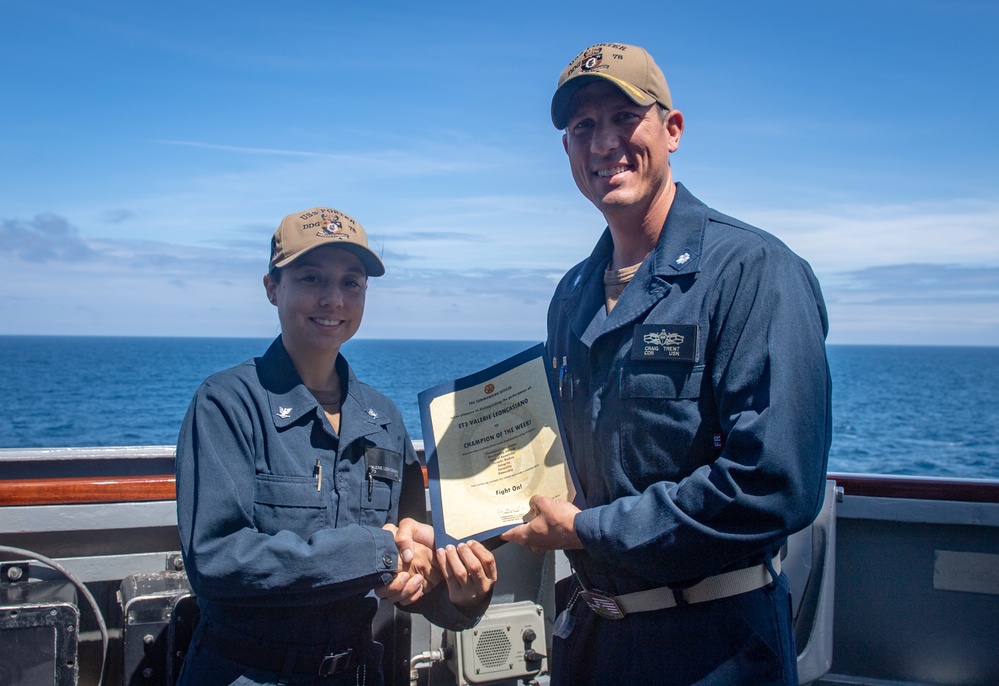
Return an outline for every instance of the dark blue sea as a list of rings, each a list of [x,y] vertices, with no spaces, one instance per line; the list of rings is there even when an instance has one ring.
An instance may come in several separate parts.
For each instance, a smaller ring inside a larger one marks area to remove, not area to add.
[[[0,336],[0,448],[77,447],[174,444],[185,410],[197,386],[207,375],[262,353],[270,342],[264,339],[234,339]],[[834,380],[834,437],[830,457],[829,471],[893,474],[999,478],[999,348],[860,346],[830,346],[828,354]],[[536,344],[531,341],[398,341],[351,339],[342,349],[359,377],[391,396],[399,406],[413,438],[421,438],[417,395],[420,391],[479,370]]]

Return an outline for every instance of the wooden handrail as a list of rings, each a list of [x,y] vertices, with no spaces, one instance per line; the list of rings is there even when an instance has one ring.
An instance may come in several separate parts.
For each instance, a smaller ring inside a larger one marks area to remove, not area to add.
[[[176,498],[175,479],[173,474],[140,476],[49,478],[0,480],[0,506],[46,505],[170,500]],[[847,496],[863,496],[970,502],[999,503],[999,480],[955,479],[857,474],[830,473],[829,478],[834,479]],[[426,471],[424,467],[424,477],[426,486]]]
[[[0,506],[45,505],[125,502],[171,500],[176,497],[175,476],[171,474],[141,476],[52,478],[0,480]],[[427,471],[423,466],[424,487],[427,487]]]
[[[161,475],[101,477],[45,478],[0,480],[0,507],[9,506],[133,502],[176,499],[175,475],[169,474]],[[425,465],[422,469],[425,488],[428,482]]]
[[[174,475],[150,475],[144,476],[45,478],[6,480],[0,480],[0,506],[43,505],[169,500],[176,498],[175,479]]]
[[[830,473],[829,478],[835,480],[847,496],[870,496],[875,497],[970,502],[999,503],[999,480],[969,479],[956,479],[929,477]]]

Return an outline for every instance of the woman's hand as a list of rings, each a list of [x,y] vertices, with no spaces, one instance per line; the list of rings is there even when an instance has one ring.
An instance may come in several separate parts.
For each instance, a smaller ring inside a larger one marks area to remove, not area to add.
[[[460,543],[456,546],[450,545],[436,551],[437,566],[441,571],[448,587],[449,597],[454,605],[460,607],[470,607],[480,602],[492,588],[497,580],[497,568],[493,554],[477,541],[466,543]]]
[[[413,575],[407,572],[399,571],[388,584],[375,589],[376,595],[380,598],[392,603],[406,606],[422,598],[425,593],[427,583],[423,576],[419,574]]]
[[[408,605],[420,599],[439,583],[442,577],[440,572],[436,567],[434,552],[431,547],[419,541],[425,540],[429,529],[429,541],[431,546],[433,542],[433,529],[412,519],[403,519],[398,528],[390,523],[382,527],[394,535],[399,552],[399,563],[398,572],[391,582],[379,588],[374,592],[381,598],[400,605]]]

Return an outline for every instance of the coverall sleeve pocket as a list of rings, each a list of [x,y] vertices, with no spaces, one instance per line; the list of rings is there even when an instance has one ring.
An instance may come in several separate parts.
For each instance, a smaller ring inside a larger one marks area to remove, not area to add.
[[[282,530],[290,530],[306,540],[318,529],[328,525],[327,494],[316,489],[316,479],[307,477],[287,477],[260,474],[255,478],[254,512],[254,521],[259,531],[273,535]]]

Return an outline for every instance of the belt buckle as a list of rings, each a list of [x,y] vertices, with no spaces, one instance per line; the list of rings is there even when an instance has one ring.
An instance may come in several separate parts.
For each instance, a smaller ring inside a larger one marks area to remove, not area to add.
[[[319,668],[319,676],[322,677],[335,675],[349,668],[352,655],[353,655],[353,649],[347,649],[346,651],[336,654],[331,654],[324,657]]]
[[[615,597],[595,589],[593,590],[581,590],[579,595],[592,610],[599,616],[606,619],[617,620],[624,618],[626,613],[620,607]]]

